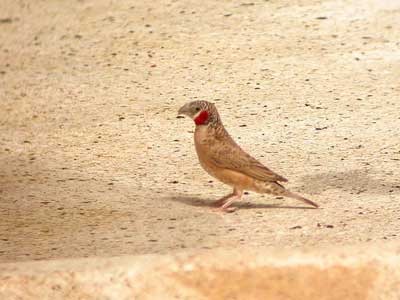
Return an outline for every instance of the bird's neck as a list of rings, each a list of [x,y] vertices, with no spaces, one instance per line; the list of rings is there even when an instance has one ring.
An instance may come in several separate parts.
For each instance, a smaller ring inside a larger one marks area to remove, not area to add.
[[[196,127],[199,126],[215,127],[222,126],[222,123],[218,114],[213,112],[211,113],[207,111],[202,111],[196,115],[193,119],[196,125]]]

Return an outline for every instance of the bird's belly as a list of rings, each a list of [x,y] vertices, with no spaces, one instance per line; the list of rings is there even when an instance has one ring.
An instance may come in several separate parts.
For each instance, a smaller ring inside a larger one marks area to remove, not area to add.
[[[235,187],[244,190],[254,190],[254,179],[244,174],[228,169],[223,169],[218,171],[216,176],[220,181],[233,187]]]
[[[258,188],[254,179],[244,174],[228,169],[222,169],[212,165],[212,163],[207,162],[201,159],[200,158],[200,163],[204,170],[212,176],[227,185],[238,188],[244,190],[249,190],[258,192]]]
[[[209,174],[215,178],[219,179],[220,181],[225,182],[223,176],[221,176],[221,172],[220,171],[217,167],[213,167],[212,165],[207,163],[203,160],[200,159],[200,163],[203,169]]]
[[[195,146],[199,161],[203,169],[209,174],[220,181],[228,185],[239,188],[244,189],[250,190],[254,190],[254,179],[246,175],[232,170],[219,167],[213,163],[213,162],[209,157],[208,151],[210,146],[211,141],[208,138],[206,130],[196,129],[195,136]]]
[[[243,190],[251,191],[259,193],[274,193],[274,186],[277,184],[270,182],[266,182],[260,181],[244,174],[233,170],[227,169],[220,169],[211,167],[206,164],[202,165],[203,167],[209,174],[225,184]]]
[[[205,153],[201,151],[199,151],[198,147],[196,147],[199,160],[200,164],[205,171],[210,175],[224,183],[230,185],[232,185],[232,183],[228,175],[227,177],[225,173],[223,170],[225,170],[218,167],[210,161]]]

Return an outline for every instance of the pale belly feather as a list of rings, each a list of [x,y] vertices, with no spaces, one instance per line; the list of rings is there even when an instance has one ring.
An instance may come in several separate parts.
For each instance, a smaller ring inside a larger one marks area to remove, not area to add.
[[[215,178],[228,185],[242,189],[257,191],[254,183],[254,179],[244,174],[232,170],[226,169],[221,168],[215,165],[210,158],[208,152],[210,148],[215,141],[211,138],[209,138],[208,133],[206,128],[198,127],[196,129],[194,137],[196,150],[201,165],[205,171]]]

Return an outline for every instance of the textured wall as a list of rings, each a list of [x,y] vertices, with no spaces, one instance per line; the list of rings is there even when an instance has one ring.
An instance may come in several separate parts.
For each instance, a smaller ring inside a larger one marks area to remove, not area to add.
[[[121,300],[136,299],[140,300],[193,299],[221,300],[230,299],[256,300],[263,299],[299,299],[303,300],[340,299],[354,300],[369,299],[400,299],[400,247],[393,247],[362,249],[353,248],[325,251],[307,251],[302,253],[280,252],[273,253],[262,249],[256,251],[249,249],[205,251],[162,256],[156,255],[104,259],[104,258],[26,263],[4,264],[0,266],[0,299],[12,300],[17,299],[82,299]]]

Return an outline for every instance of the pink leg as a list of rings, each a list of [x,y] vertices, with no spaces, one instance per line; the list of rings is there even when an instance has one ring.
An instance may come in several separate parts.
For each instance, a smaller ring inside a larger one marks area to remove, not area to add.
[[[243,192],[242,190],[239,190],[235,188],[234,189],[233,193],[227,196],[224,200],[227,200],[225,201],[224,201],[223,205],[216,209],[215,209],[216,211],[225,212],[231,212],[235,211],[235,208],[230,208],[229,206],[236,200],[240,200],[242,196]]]
[[[218,207],[223,205],[227,200],[235,195],[235,193],[233,192],[221,198],[214,202],[215,206],[217,206]]]

